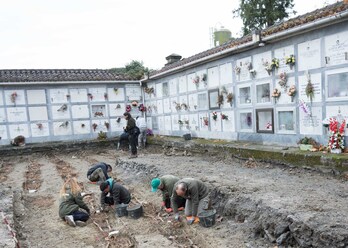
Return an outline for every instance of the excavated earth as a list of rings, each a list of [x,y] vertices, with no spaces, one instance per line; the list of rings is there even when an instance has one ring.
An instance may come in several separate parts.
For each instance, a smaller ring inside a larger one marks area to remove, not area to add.
[[[189,150],[156,146],[152,146],[144,150],[140,150],[138,158],[129,160],[126,152],[117,151],[113,148],[86,149],[82,151],[56,151],[36,153],[29,155],[1,157],[0,162],[0,211],[9,224],[2,223],[0,227],[1,240],[0,247],[163,247],[328,247],[348,247],[348,186],[346,180],[314,171],[296,167],[257,162],[252,159],[246,160],[235,159],[231,156],[207,153],[193,156]],[[154,176],[172,174],[181,177],[190,177],[199,178],[207,184],[211,191],[213,206],[218,211],[216,224],[209,229],[198,225],[189,226],[184,223],[175,223],[172,216],[165,213],[160,209],[161,198],[159,193],[151,193],[149,183]],[[117,218],[112,210],[107,213],[95,213],[99,206],[99,187],[87,182],[86,173],[90,165],[99,161],[110,163],[113,167],[112,176],[132,192],[132,204],[142,204],[144,208],[144,216],[137,220],[127,217]],[[59,191],[65,178],[76,175],[84,192],[89,193],[84,199],[93,211],[86,227],[70,227],[58,217]],[[117,235],[107,237],[111,231],[120,231]],[[9,228],[17,232],[12,234]]]

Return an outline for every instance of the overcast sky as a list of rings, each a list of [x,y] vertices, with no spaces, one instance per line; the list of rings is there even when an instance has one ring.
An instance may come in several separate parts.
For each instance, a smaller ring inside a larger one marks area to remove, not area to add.
[[[119,0],[0,0],[0,69],[85,69],[94,68],[105,69],[115,67],[122,67],[133,59],[143,61],[148,68],[159,69],[165,64],[165,57],[173,52],[186,57],[199,53],[210,48],[210,27],[218,28],[222,25],[231,30],[234,37],[238,37],[241,29],[241,20],[233,19],[232,10],[238,7],[239,0],[217,0],[213,1],[189,0],[166,1],[162,0],[135,0],[131,1]],[[337,0],[318,0],[312,1],[294,0],[295,8],[299,15],[335,2]]]

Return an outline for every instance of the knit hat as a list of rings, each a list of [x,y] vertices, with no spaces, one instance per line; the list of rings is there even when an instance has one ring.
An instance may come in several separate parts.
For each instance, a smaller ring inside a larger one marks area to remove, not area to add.
[[[160,184],[161,183],[159,178],[154,178],[151,183],[152,188],[151,192],[156,192],[158,189],[158,187]]]
[[[108,182],[106,181],[105,181],[101,183],[100,186],[100,190],[103,191],[109,186]]]

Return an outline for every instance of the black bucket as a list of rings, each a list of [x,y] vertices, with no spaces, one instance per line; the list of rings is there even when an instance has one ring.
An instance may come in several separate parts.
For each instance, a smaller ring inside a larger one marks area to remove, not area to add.
[[[131,207],[127,207],[128,215],[130,217],[134,219],[136,219],[140,218],[143,214],[143,208],[141,204],[139,204]]]
[[[198,214],[198,215],[200,221],[200,225],[204,227],[210,227],[214,225],[215,224],[216,212],[216,211],[217,210],[214,209],[210,210],[204,211]]]
[[[185,140],[191,140],[192,138],[190,133],[186,134],[183,135],[183,136]]]
[[[127,210],[128,204],[122,204],[124,203],[117,205],[116,206],[116,215],[119,217],[126,216],[128,215],[128,211]]]

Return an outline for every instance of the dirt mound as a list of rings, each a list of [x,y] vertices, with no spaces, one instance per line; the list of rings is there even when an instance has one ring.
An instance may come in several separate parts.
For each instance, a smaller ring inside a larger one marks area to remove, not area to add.
[[[8,174],[12,172],[13,168],[13,163],[7,162],[0,162],[0,183],[1,183],[7,180],[7,178]]]
[[[35,162],[29,162],[31,163],[27,166],[27,170],[25,173],[25,182],[23,182],[23,189],[26,190],[38,190],[41,186],[42,181],[41,176],[41,166],[43,165]]]

